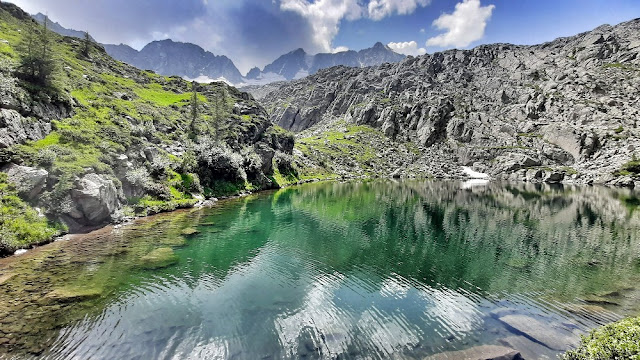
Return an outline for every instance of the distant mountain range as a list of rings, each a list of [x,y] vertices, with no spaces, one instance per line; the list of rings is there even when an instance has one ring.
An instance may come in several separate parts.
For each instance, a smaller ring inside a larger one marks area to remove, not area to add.
[[[56,22],[54,22],[49,18],[48,26],[50,30],[62,35],[67,36],[80,38],[84,38],[86,32],[66,28]],[[47,16],[41,13],[36,14],[31,16],[39,23],[43,24]],[[90,39],[95,42],[95,41],[90,35]]]
[[[281,56],[272,63],[268,65],[261,71],[256,67],[250,70],[246,77],[249,83],[264,80],[272,81],[297,79],[314,74],[319,70],[335,66],[342,65],[352,67],[363,67],[379,65],[383,63],[393,63],[401,61],[405,56],[394,52],[393,50],[378,41],[372,48],[356,51],[351,50],[337,53],[321,53],[314,55],[309,55],[301,48]]]
[[[379,42],[371,48],[355,51],[351,50],[337,53],[321,53],[314,55],[309,55],[301,48],[290,52],[279,57],[261,70],[255,66],[244,77],[231,60],[223,55],[215,55],[197,45],[190,43],[176,42],[169,39],[150,42],[143,49],[139,51],[125,44],[116,45],[110,44],[102,44],[109,55],[116,59],[142,69],[152,70],[158,74],[167,75],[174,75],[202,82],[208,82],[216,80],[223,80],[240,87],[248,85],[261,85],[279,81],[287,81],[311,75],[322,69],[340,65],[352,67],[364,67],[399,62],[406,56],[396,53],[387,46]],[[62,35],[83,38],[85,32],[65,28],[58,23],[50,20],[49,25],[51,30]],[[40,13],[32,16],[38,22],[43,23],[46,16]]]
[[[222,55],[215,55],[194,44],[178,42],[168,40],[154,41],[146,45],[142,50],[138,51],[124,44],[116,45],[104,44],[106,52],[116,59],[142,69],[149,69],[164,75],[175,75],[191,79],[206,81],[223,79],[233,84],[243,83],[243,76],[230,59]]]

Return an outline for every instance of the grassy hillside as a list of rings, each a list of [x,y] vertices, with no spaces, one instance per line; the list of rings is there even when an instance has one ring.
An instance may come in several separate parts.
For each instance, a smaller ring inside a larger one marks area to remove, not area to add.
[[[79,181],[88,174],[94,174],[115,188],[116,208],[111,217],[140,215],[194,205],[200,196],[227,195],[242,191],[279,186],[273,179],[273,158],[277,153],[291,154],[294,138],[287,132],[272,127],[265,112],[251,96],[223,83],[193,84],[177,77],[168,77],[137,69],[110,58],[99,45],[91,44],[88,54],[83,53],[84,44],[81,40],[60,36],[48,31],[55,71],[45,86],[20,76],[19,66],[25,55],[25,44],[31,34],[39,36],[46,30],[13,4],[0,3],[0,120],[13,119],[13,125],[6,125],[0,138],[8,146],[0,147],[0,161],[48,171],[46,186],[30,204],[42,208],[50,222],[48,227],[33,239],[20,238],[0,241],[0,251],[44,241],[67,224],[73,229],[100,224],[77,212],[88,207],[72,195],[80,189]],[[2,226],[4,230],[8,223],[29,223],[27,213],[7,215],[3,211]]]

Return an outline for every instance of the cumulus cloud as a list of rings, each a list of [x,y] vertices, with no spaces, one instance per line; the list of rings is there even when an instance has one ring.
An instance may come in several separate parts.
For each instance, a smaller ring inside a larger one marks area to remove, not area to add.
[[[357,0],[317,0],[311,3],[306,0],[282,0],[280,6],[282,10],[292,11],[299,14],[308,21],[313,31],[313,41],[316,46],[315,51],[332,52],[332,40],[338,34],[340,22],[344,19],[351,20],[362,18],[363,10]]]
[[[432,0],[372,0],[365,6],[361,0],[281,0],[280,9],[295,12],[307,20],[312,30],[315,47],[311,52],[335,52],[341,48],[332,49],[332,41],[338,33],[342,20],[356,20],[362,18],[368,18],[377,21],[394,14],[404,15],[413,13],[417,8],[429,5]]]
[[[418,45],[416,41],[411,41],[407,42],[391,42],[387,44],[392,50],[398,53],[415,56],[423,55],[427,52],[425,48],[418,48]]]
[[[431,0],[371,0],[368,5],[368,14],[371,19],[376,20],[380,20],[395,13],[402,15],[413,13],[418,6],[424,7],[428,5]]]
[[[447,30],[444,33],[428,39],[425,46],[436,46],[445,47],[450,46],[461,47],[465,47],[482,38],[487,24],[495,7],[495,5],[481,6],[480,0],[464,0],[456,5],[454,12],[450,14],[443,14],[433,22],[433,25],[440,30]]]
[[[339,46],[337,47],[332,49],[332,53],[335,53],[344,52],[349,50],[349,48],[345,46]]]

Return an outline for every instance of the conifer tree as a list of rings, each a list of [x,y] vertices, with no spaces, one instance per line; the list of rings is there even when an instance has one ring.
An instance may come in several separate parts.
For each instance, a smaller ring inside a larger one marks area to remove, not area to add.
[[[193,81],[192,86],[193,91],[191,99],[191,117],[190,130],[193,138],[197,132],[197,123],[199,118],[198,99],[198,90],[197,83]]]
[[[85,31],[83,40],[82,49],[81,51],[83,56],[85,57],[89,57],[91,48],[91,39],[89,34],[88,31]]]
[[[48,28],[48,17],[45,17],[43,26],[35,25],[30,25],[26,30],[20,45],[18,49],[20,53],[20,63],[18,67],[18,75],[25,80],[32,82],[36,84],[45,86],[49,85],[53,74],[55,70],[55,64],[53,60],[52,49],[52,35]]]

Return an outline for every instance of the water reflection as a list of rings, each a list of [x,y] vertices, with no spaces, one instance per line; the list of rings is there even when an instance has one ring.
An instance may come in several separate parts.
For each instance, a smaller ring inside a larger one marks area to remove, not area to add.
[[[526,358],[553,358],[562,348],[507,319],[526,319],[548,325],[550,333],[570,344],[581,332],[637,310],[637,291],[634,287],[640,277],[640,239],[635,194],[627,190],[522,184],[486,184],[468,187],[456,182],[409,182],[317,183],[224,203],[215,209],[161,215],[112,232],[59,244],[26,255],[30,261],[0,263],[0,274],[11,273],[16,275],[0,287],[0,301],[18,295],[21,302],[38,304],[37,310],[27,306],[29,318],[20,324],[21,340],[6,348],[14,353],[30,352],[52,358],[313,358],[388,358],[395,355],[418,359],[439,352],[463,349],[482,344],[498,344],[518,348]],[[157,247],[171,247],[179,259],[174,265],[158,269],[140,267],[140,259]],[[51,292],[70,289],[98,289],[99,297],[52,298]],[[27,276],[39,278],[39,297],[51,300],[43,302],[18,285]],[[21,321],[10,315],[15,309],[9,300],[0,310],[0,331],[8,330],[5,320]],[[200,233],[190,237],[180,234],[185,227],[196,227]]]

